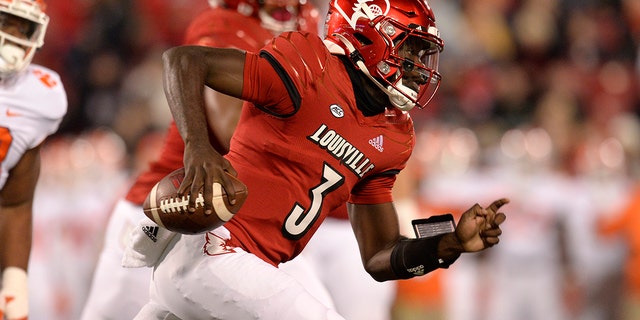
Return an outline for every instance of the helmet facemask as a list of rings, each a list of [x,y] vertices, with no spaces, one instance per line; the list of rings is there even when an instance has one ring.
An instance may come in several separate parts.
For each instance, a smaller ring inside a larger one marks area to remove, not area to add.
[[[416,106],[421,109],[427,105],[439,87],[441,77],[438,71],[439,54],[443,49],[444,44],[435,25],[435,18],[426,1],[404,0],[396,0],[392,3],[388,0],[331,0],[329,13],[326,25],[327,40],[341,47],[359,69],[387,94],[392,105],[400,110],[407,111]],[[334,50],[330,44],[330,50]]]
[[[425,107],[433,97],[439,86],[441,77],[438,71],[439,56],[442,46],[430,35],[420,31],[420,26],[409,26],[409,30],[400,31],[403,26],[392,20],[382,22],[381,31],[390,36],[388,40],[393,44],[387,59],[378,62],[375,68],[375,77],[377,81],[384,85],[391,102],[394,106],[404,111],[408,111],[416,106],[421,109]],[[398,31],[402,34],[397,35]]]
[[[36,51],[43,45],[46,29],[50,18],[42,11],[44,4],[38,1],[18,0],[0,0],[0,79],[6,79],[11,77],[25,69],[31,62]]]

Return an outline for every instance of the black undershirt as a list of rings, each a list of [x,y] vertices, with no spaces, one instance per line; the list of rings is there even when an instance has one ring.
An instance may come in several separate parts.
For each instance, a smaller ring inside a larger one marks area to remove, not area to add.
[[[386,107],[390,105],[387,95],[378,88],[362,71],[358,70],[350,60],[348,56],[340,55],[338,56],[343,63],[351,80],[356,101],[357,108],[366,116],[373,116],[385,112]]]

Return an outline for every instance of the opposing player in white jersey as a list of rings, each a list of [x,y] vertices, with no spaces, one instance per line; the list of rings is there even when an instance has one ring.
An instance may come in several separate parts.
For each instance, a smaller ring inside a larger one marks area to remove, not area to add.
[[[27,272],[31,247],[33,198],[40,171],[40,148],[46,138],[57,130],[61,121],[67,110],[67,97],[58,74],[52,70],[30,63],[36,51],[42,46],[49,18],[44,11],[45,5],[42,1],[20,0],[0,0],[0,267],[2,274],[0,290],[0,319],[28,319],[28,299]]]

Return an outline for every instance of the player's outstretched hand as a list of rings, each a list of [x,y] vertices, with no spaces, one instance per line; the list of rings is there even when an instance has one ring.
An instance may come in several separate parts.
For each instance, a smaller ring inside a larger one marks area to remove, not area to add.
[[[506,220],[506,214],[497,211],[505,204],[509,203],[509,199],[503,198],[493,202],[489,207],[484,208],[477,204],[473,206],[465,212],[464,212],[457,225],[455,232],[465,252],[477,252],[493,246],[499,242],[499,236],[503,233],[499,226]]]

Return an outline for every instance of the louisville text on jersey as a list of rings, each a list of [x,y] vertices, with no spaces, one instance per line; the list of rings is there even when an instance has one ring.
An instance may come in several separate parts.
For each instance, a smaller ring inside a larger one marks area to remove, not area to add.
[[[307,138],[327,151],[330,154],[336,158],[341,160],[341,162],[355,174],[361,178],[369,171],[373,169],[375,166],[366,155],[334,130],[330,129],[324,124],[323,124],[311,135]]]

